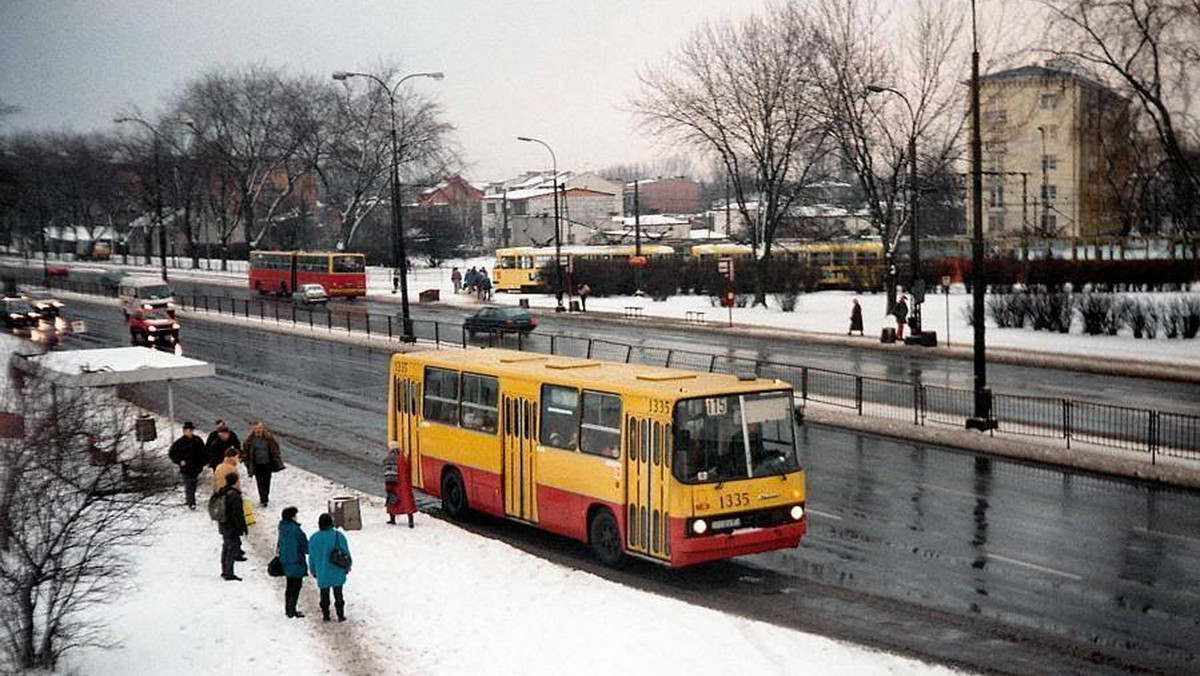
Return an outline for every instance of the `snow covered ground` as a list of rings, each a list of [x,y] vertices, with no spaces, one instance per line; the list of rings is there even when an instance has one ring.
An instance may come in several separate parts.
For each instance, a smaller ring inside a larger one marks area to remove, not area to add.
[[[481,674],[740,673],[915,674],[956,672],[909,659],[718,612],[633,589],[544,560],[421,514],[414,529],[386,525],[382,500],[363,495],[364,530],[347,533],[355,563],[346,588],[348,622],[322,623],[312,578],[306,579],[300,603],[304,619],[287,619],[283,612],[283,582],[265,575],[266,562],[273,554],[279,508],[297,505],[303,527],[310,533],[329,497],[358,494],[293,467],[275,477],[271,508],[250,531],[247,562],[237,565],[244,582],[225,582],[219,578],[220,539],[205,512],[173,507],[163,514],[151,544],[135,553],[139,569],[136,589],[100,612],[109,633],[122,644],[114,650],[87,649],[72,655],[69,666],[92,676],[139,674],[229,674],[251,669],[294,674]]]

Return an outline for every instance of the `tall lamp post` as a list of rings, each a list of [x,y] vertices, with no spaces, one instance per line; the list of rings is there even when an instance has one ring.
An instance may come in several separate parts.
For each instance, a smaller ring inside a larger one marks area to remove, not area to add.
[[[551,147],[544,141],[532,137],[518,136],[517,141],[537,143],[548,149],[552,159],[554,198],[554,209],[555,223],[554,227],[555,239],[556,305],[556,312],[566,311],[563,302],[563,291],[564,287],[561,260],[561,232],[558,193],[559,188],[556,156]]]
[[[399,155],[395,105],[397,92],[403,83],[411,78],[424,77],[439,80],[444,78],[443,72],[419,72],[403,76],[394,85],[390,86],[378,76],[368,73],[341,71],[336,71],[331,75],[334,80],[345,81],[353,77],[365,77],[379,85],[388,94],[390,117],[390,133],[392,152],[390,177],[393,227],[392,236],[394,269],[393,276],[393,293],[395,293],[395,278],[399,277],[402,309],[402,325],[403,341],[410,342],[414,341],[413,328],[410,313],[407,278],[407,260],[403,230],[399,175]]]
[[[1042,211],[1041,220],[1037,225],[1039,233],[1043,236],[1048,236],[1049,211],[1047,173],[1048,165],[1046,150],[1046,128],[1040,125],[1037,129],[1040,135],[1041,145],[1041,201]]]
[[[869,93],[891,93],[897,95],[905,104],[910,115],[910,131],[907,150],[909,169],[910,237],[910,273],[908,290],[913,296],[913,311],[910,323],[912,335],[919,336],[921,329],[920,305],[923,299],[923,292],[919,293],[918,284],[920,278],[918,201],[919,197],[917,157],[916,152],[917,120],[914,109],[904,93],[892,87],[870,84],[865,87]]]
[[[974,415],[966,421],[966,428],[983,431],[994,429],[997,424],[993,416],[991,391],[987,388],[985,348],[985,288],[982,219],[982,155],[979,60],[976,15],[976,1],[972,0],[971,9],[973,48],[971,60],[970,98],[971,132],[970,147],[971,171],[972,233],[972,269],[973,313]]]
[[[114,118],[113,122],[118,124],[131,122],[140,124],[151,132],[153,139],[153,160],[155,180],[155,216],[159,232],[159,240],[161,276],[164,282],[168,282],[167,259],[167,247],[166,226],[163,219],[163,208],[160,157],[160,132],[152,125],[143,119],[136,117],[121,116]],[[146,238],[147,256],[147,263],[151,261],[150,238],[148,234]]]

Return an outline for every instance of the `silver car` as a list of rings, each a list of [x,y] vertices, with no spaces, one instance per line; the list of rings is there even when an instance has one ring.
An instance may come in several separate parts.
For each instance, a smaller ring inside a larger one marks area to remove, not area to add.
[[[310,284],[301,284],[293,294],[294,300],[307,304],[326,303],[329,299],[328,295],[322,284],[308,283]]]

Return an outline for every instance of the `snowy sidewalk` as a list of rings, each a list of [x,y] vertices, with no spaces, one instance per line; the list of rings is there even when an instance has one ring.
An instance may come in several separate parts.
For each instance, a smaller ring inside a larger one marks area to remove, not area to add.
[[[275,477],[272,504],[252,529],[247,562],[237,565],[244,582],[225,582],[218,578],[220,539],[205,512],[173,508],[163,517],[153,543],[137,553],[137,588],[103,611],[109,628],[124,644],[115,650],[88,649],[74,655],[70,665],[95,676],[138,674],[229,674],[252,668],[299,674],[489,674],[734,673],[793,674],[799,669],[834,674],[956,673],[918,661],[738,617],[637,590],[552,563],[430,517],[418,514],[416,529],[386,525],[381,499],[363,496],[364,530],[347,533],[355,562],[346,587],[347,623],[322,623],[312,578],[306,578],[299,607],[308,617],[290,620],[283,615],[283,580],[266,577],[266,561],[272,555],[279,509],[295,504],[305,531],[310,532],[329,497],[358,494],[293,467]]]

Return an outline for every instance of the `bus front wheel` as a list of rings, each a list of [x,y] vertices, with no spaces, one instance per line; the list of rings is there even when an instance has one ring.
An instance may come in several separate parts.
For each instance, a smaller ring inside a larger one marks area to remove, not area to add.
[[[598,512],[593,518],[589,528],[589,540],[594,553],[598,560],[605,565],[616,567],[623,561],[624,555],[620,533],[616,520],[612,513],[606,509]]]
[[[451,469],[446,471],[442,478],[441,489],[442,509],[451,519],[460,520],[464,518],[468,508],[467,496],[461,476],[458,471]]]

